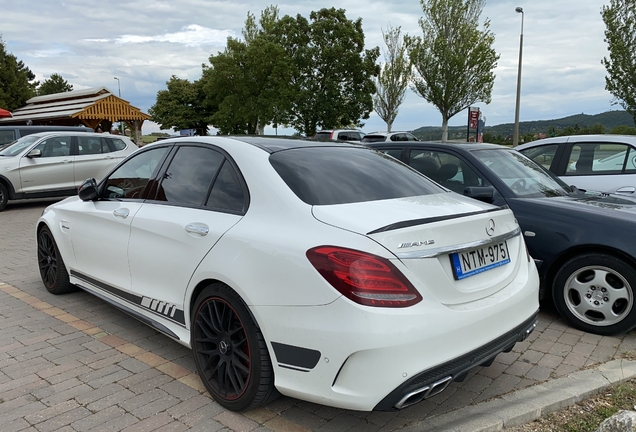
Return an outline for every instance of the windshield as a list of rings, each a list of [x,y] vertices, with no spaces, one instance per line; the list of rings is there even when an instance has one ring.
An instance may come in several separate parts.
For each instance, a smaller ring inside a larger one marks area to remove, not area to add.
[[[540,166],[520,153],[510,150],[503,150],[485,149],[473,151],[473,154],[499,178],[506,184],[517,197],[524,198],[565,196],[570,193],[569,187],[559,179],[549,173]]]
[[[28,147],[37,141],[40,137],[36,136],[28,135],[17,140],[5,147],[0,151],[0,156],[10,157],[18,155]]]

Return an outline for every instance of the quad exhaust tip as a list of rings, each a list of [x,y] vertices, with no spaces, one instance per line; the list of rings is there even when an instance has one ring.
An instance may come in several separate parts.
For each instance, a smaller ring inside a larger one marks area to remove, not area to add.
[[[452,376],[448,376],[431,384],[415,390],[404,396],[395,406],[396,409],[402,409],[418,403],[423,400],[436,395],[444,391],[450,382],[452,382]]]

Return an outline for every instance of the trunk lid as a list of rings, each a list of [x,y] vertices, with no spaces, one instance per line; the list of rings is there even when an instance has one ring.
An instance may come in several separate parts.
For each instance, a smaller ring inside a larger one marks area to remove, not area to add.
[[[319,221],[367,236],[380,244],[393,254],[395,263],[425,299],[429,296],[444,304],[457,305],[475,301],[491,295],[502,289],[512,282],[518,272],[520,262],[527,258],[516,220],[509,209],[496,207],[452,193],[438,194],[389,200],[326,206],[314,206],[313,214]],[[460,272],[454,271],[459,264]]]

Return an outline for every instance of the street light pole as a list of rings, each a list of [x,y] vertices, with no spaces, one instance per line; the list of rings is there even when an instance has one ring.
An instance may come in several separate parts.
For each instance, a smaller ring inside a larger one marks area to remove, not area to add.
[[[121,100],[121,95],[120,80],[118,77],[114,77],[114,79],[118,81],[118,96]],[[124,135],[123,134],[123,127],[121,120],[119,122],[119,126],[120,134]]]
[[[523,8],[518,7],[514,10],[518,13],[521,13],[522,19],[521,23],[520,42],[519,54],[517,82],[516,103],[515,117],[513,137],[513,147],[516,147],[519,143],[519,122],[520,100],[521,79],[522,61],[523,37],[523,33],[524,13]]]

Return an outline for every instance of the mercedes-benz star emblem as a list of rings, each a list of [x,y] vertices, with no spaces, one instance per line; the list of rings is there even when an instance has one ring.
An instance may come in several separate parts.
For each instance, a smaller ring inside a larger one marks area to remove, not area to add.
[[[219,345],[219,352],[220,350],[221,354],[225,354],[228,352],[229,348],[229,344],[225,341],[221,341]]]
[[[486,227],[486,231],[489,236],[493,236],[493,235],[495,231],[495,223],[493,219],[491,219],[487,222]]]

